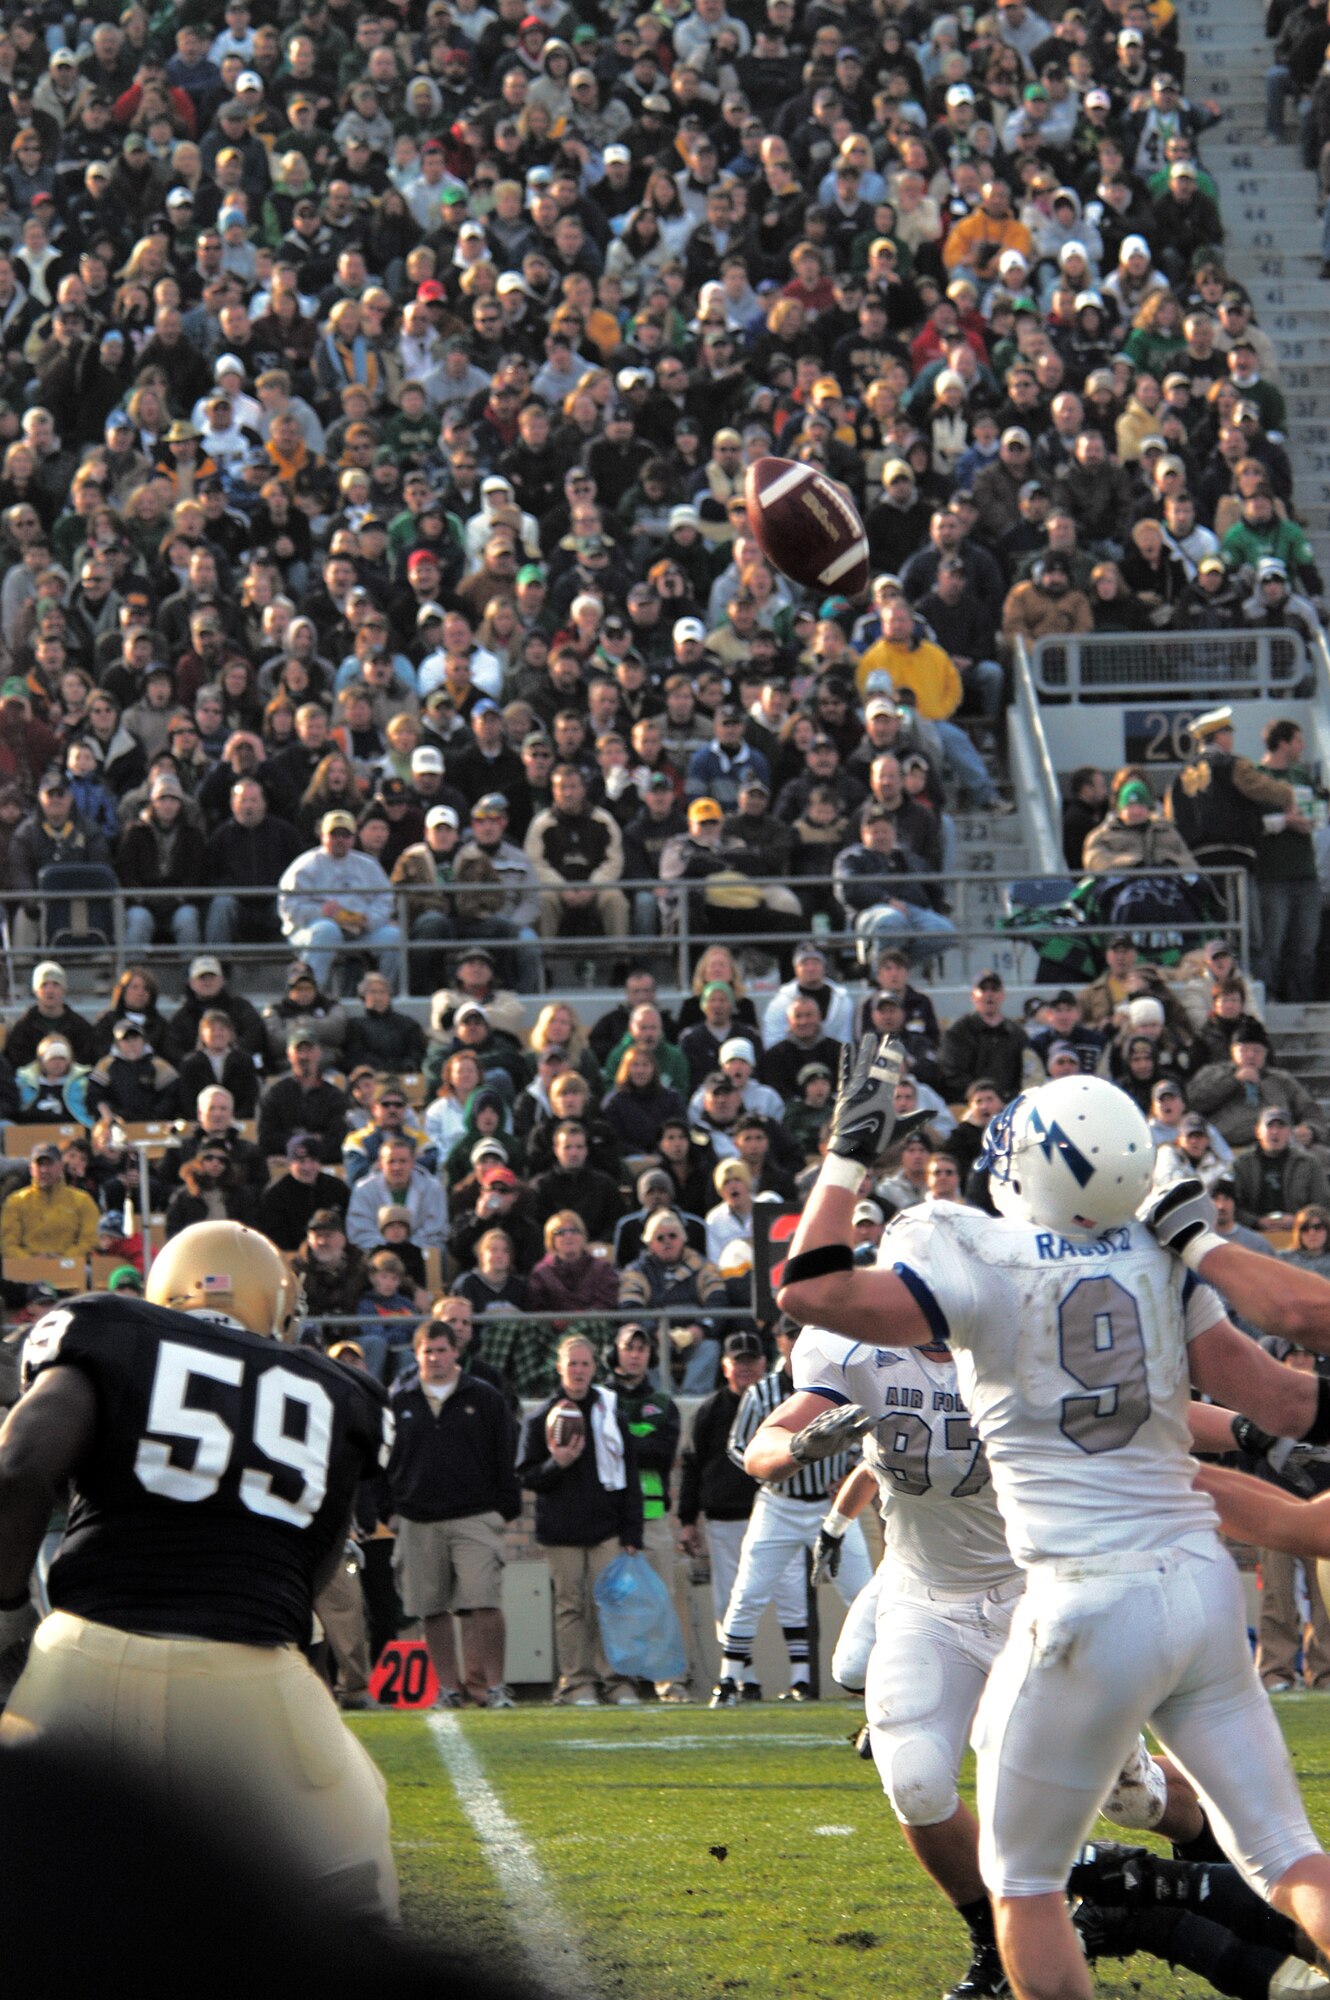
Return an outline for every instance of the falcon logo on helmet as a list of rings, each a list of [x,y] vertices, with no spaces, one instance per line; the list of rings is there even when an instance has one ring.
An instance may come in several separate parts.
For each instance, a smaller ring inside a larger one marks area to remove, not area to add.
[[[1051,1159],[1054,1147],[1059,1149],[1069,1170],[1082,1188],[1089,1184],[1095,1169],[1069,1138],[1057,1122],[1045,1129],[1037,1107],[1033,1107],[1030,1116],[1030,1130],[1039,1143],[1045,1159]]]

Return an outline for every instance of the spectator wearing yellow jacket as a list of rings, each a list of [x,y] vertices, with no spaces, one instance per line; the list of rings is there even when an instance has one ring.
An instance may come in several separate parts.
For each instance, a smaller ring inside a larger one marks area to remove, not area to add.
[[[64,1180],[60,1149],[52,1142],[37,1145],[30,1157],[31,1184],[7,1197],[0,1209],[0,1261],[19,1255],[87,1256],[96,1246],[99,1217],[97,1205],[87,1193],[69,1187]]]
[[[859,659],[855,681],[862,699],[881,687],[884,673],[898,697],[903,697],[921,717],[933,724],[948,764],[966,801],[976,809],[1003,809],[985,762],[966,732],[948,720],[959,706],[964,692],[959,671],[946,651],[934,642],[918,639],[914,627],[914,612],[904,598],[891,600],[883,613],[882,637]]]
[[[1013,214],[1008,183],[995,176],[982,183],[979,206],[955,224],[947,234],[943,247],[943,260],[950,276],[971,275],[980,283],[995,281],[1002,252],[1016,249],[1030,265],[1034,260],[1034,245],[1030,230]]]

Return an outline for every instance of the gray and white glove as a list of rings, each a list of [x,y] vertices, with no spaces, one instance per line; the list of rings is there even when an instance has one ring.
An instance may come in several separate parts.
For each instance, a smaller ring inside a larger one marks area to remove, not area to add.
[[[1222,1247],[1224,1240],[1215,1230],[1216,1211],[1202,1181],[1194,1176],[1175,1181],[1146,1199],[1138,1212],[1138,1219],[1163,1247],[1175,1254],[1191,1270],[1198,1271],[1201,1262],[1213,1248]]]
[[[842,1050],[838,1087],[828,1148],[830,1154],[868,1171],[887,1150],[896,1128],[895,1089],[905,1069],[907,1054],[903,1044],[892,1036],[863,1036],[853,1058],[848,1045]]]
[[[801,1466],[813,1463],[850,1449],[873,1425],[874,1419],[861,1406],[849,1404],[825,1412],[792,1436],[789,1447],[792,1458]]]
[[[815,1587],[825,1581],[834,1581],[839,1572],[843,1550],[844,1535],[848,1524],[841,1526],[838,1531],[832,1531],[825,1520],[819,1529],[812,1552],[811,1581]]]

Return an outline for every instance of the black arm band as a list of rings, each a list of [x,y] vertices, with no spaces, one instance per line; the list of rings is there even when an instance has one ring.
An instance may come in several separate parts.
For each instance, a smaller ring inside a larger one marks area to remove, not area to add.
[[[1330,1443],[1330,1379],[1317,1378],[1317,1407],[1313,1423],[1304,1435],[1304,1442],[1317,1446],[1321,1446]]]
[[[783,1286],[815,1279],[833,1273],[854,1269],[854,1256],[849,1247],[842,1244],[831,1244],[814,1248],[788,1258],[784,1266],[781,1282]]]

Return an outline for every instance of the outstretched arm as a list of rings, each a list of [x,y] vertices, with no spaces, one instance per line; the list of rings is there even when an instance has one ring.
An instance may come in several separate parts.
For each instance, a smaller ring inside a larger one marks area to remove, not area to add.
[[[1296,1498],[1268,1483],[1221,1466],[1199,1465],[1194,1484],[1216,1502],[1223,1531],[1234,1539],[1312,1560],[1330,1560],[1330,1491],[1310,1502]]]
[[[813,1323],[844,1336],[879,1345],[924,1345],[934,1337],[924,1313],[903,1280],[894,1272],[854,1266],[850,1249],[853,1211],[864,1179],[890,1143],[895,1128],[894,1093],[904,1063],[904,1047],[891,1037],[862,1039],[852,1068],[844,1056],[828,1150],[793,1241],[778,1299],[781,1309],[801,1324]]]
[[[1330,1353],[1330,1282],[1309,1271],[1283,1262],[1279,1265],[1220,1236],[1214,1228],[1215,1212],[1200,1180],[1190,1177],[1177,1181],[1150,1199],[1140,1216],[1155,1238],[1215,1289],[1245,1319],[1258,1328],[1316,1352]]]

